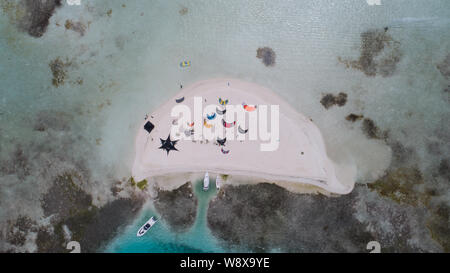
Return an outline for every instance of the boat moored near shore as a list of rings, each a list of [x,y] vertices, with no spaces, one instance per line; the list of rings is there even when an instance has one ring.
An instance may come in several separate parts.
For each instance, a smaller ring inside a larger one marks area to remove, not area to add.
[[[209,189],[209,174],[210,173],[206,172],[203,183],[203,189],[204,191],[208,191]]]
[[[216,189],[219,190],[223,182],[223,178],[222,175],[218,174],[220,175],[217,175],[216,180]]]
[[[157,221],[156,217],[152,216],[138,231],[137,233],[137,237],[140,237],[144,235]]]

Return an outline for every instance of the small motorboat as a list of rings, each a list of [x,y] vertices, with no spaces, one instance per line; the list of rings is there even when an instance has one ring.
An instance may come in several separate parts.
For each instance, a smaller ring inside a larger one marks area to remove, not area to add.
[[[224,181],[222,175],[218,174],[220,175],[217,175],[216,180],[216,189],[219,190],[221,186],[221,185],[223,182]]]
[[[206,172],[203,183],[203,189],[204,191],[208,191],[209,187],[209,174],[210,173]]]
[[[137,237],[140,237],[144,235],[157,221],[156,217],[152,216],[138,231],[137,233]]]

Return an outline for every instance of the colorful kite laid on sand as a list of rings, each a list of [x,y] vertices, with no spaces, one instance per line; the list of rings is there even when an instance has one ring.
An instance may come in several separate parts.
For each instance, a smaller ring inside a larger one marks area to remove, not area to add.
[[[228,104],[229,100],[228,99],[224,100],[223,101],[220,97],[219,99],[219,104],[223,105],[224,106]]]
[[[242,104],[244,109],[245,110],[249,112],[253,112],[252,111],[256,110],[257,106],[256,105],[254,106],[247,105],[245,102]]]
[[[232,128],[236,123],[236,121],[235,121],[232,123],[228,123],[223,119],[222,118],[222,123],[225,128]]]
[[[248,129],[245,129],[245,130],[241,128],[240,124],[238,127],[238,129],[239,133],[244,134],[246,134],[248,131]]]
[[[216,108],[216,112],[220,115],[224,115],[226,113],[226,109],[222,110],[221,110],[218,108]]]
[[[194,129],[187,129],[189,130],[185,130],[184,133],[186,136],[187,137],[188,137],[194,134]]]
[[[207,115],[209,114],[206,115],[208,120],[211,120],[215,119],[216,115],[216,113],[211,114],[213,115]]]
[[[211,128],[214,126],[212,124],[208,124],[206,119],[204,119],[204,126],[207,128]]]
[[[223,139],[217,138],[217,142],[220,146],[224,146],[226,141],[226,138]]]

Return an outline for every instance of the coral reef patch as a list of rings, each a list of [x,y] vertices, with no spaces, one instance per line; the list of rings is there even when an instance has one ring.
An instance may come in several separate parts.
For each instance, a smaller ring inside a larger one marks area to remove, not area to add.
[[[346,104],[348,95],[346,93],[342,92],[341,92],[337,95],[329,94],[325,94],[322,98],[320,102],[325,108],[326,109],[328,109],[333,106],[336,105],[340,107],[344,106]]]
[[[372,76],[380,75],[383,77],[389,77],[393,75],[396,70],[397,65],[400,61],[403,55],[400,49],[400,43],[394,40],[388,32],[388,27],[383,29],[375,29],[364,32],[361,34],[360,57],[356,60],[348,60],[338,57],[339,62],[343,63],[348,68],[356,69],[362,71],[367,76],[374,77]]]
[[[198,201],[193,193],[192,184],[193,183],[189,182],[172,191],[159,190],[154,203],[155,207],[159,213],[165,217],[165,220],[173,230],[178,232],[186,230],[193,225],[196,217]]]
[[[62,0],[22,0],[18,1],[6,0],[0,0],[0,6],[5,13],[7,13],[10,19],[11,23],[17,26],[19,30],[27,32],[31,36],[37,38],[42,37],[46,31],[50,21],[57,8],[62,6]]]
[[[268,47],[257,48],[257,53],[256,57],[262,60],[263,64],[268,67],[273,66],[275,65],[276,55],[275,51],[272,49]]]

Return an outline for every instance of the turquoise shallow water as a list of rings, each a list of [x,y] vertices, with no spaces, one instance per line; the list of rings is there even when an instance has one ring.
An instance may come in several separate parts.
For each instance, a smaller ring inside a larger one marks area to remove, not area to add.
[[[151,204],[146,205],[137,219],[124,230],[123,234],[116,238],[106,247],[105,252],[134,253],[188,253],[211,252],[224,252],[225,250],[220,246],[218,241],[213,237],[207,226],[206,216],[209,201],[216,195],[215,181],[211,180],[209,191],[205,192],[202,189],[202,181],[197,181],[194,185],[194,193],[198,200],[197,217],[192,227],[187,231],[183,233],[178,233],[172,232],[164,221],[164,215],[159,215],[151,208]],[[137,230],[153,215],[157,215],[159,221],[142,237],[136,237]]]

